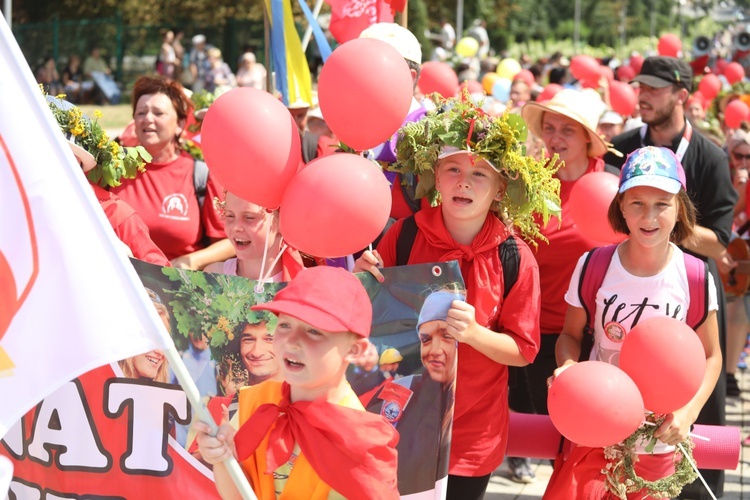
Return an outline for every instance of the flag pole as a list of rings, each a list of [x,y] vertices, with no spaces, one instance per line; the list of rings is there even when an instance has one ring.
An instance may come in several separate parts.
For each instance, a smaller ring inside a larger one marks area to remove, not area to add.
[[[263,13],[264,15],[264,53],[265,65],[267,69],[266,82],[266,90],[273,95],[275,88],[275,83],[273,79],[271,68],[270,27],[270,23],[268,11],[264,3]]]
[[[402,12],[401,11],[400,23],[402,27],[407,28],[408,28],[407,23],[408,25],[408,0],[406,0],[404,4],[404,8]]]
[[[189,373],[180,355],[173,344],[164,352],[169,364],[193,408],[194,408],[199,420],[209,425],[213,436],[218,432],[218,426],[205,405],[201,399],[199,391],[195,383]],[[245,475],[236,459],[232,457],[224,462],[231,478],[244,500],[257,500],[257,499]]]
[[[302,42],[302,51],[305,53],[311,38],[313,31],[312,25],[308,25],[303,37]],[[323,4],[323,0],[317,0],[313,10],[313,17],[317,20],[318,17]],[[305,0],[299,0],[302,1],[307,1]]]

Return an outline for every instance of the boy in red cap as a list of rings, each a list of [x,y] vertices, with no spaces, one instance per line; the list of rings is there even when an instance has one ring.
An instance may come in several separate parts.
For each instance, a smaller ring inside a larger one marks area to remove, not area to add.
[[[398,498],[396,454],[397,433],[381,416],[366,412],[344,377],[349,363],[363,354],[367,348],[372,316],[372,307],[366,291],[358,279],[343,269],[328,267],[316,267],[302,271],[268,303],[254,306],[253,310],[268,310],[279,316],[274,337],[274,350],[280,361],[284,382],[267,381],[258,385],[241,389],[239,397],[240,430],[236,432],[227,424],[221,426],[216,437],[210,436],[210,428],[202,422],[196,424],[198,448],[204,460],[212,465],[217,488],[222,498],[241,498],[222,462],[234,454],[240,461],[243,469],[259,499],[292,498],[328,499],[334,492],[346,498]]]

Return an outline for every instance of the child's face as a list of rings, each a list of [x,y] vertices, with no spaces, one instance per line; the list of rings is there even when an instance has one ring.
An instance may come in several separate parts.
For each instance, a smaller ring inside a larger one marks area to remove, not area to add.
[[[246,201],[228,192],[226,196],[225,211],[225,232],[235,249],[239,260],[248,259],[261,259],[263,255],[263,249],[267,233],[269,246],[274,244],[278,233],[274,216],[258,205]]]
[[[677,196],[656,188],[648,186],[637,186],[626,191],[620,204],[623,216],[630,231],[630,239],[636,243],[646,247],[652,247],[669,240],[672,231],[677,221]]]
[[[354,334],[324,332],[290,315],[280,314],[274,336],[274,350],[280,361],[281,370],[284,380],[291,385],[292,401],[321,399],[333,396],[345,380],[345,372],[348,365],[363,353],[367,346],[366,339],[357,338]]]
[[[487,162],[476,157],[472,158],[469,154],[456,154],[440,160],[436,169],[436,188],[441,193],[443,214],[457,220],[471,220],[479,218],[484,220],[493,202],[501,199],[503,186],[500,176]]]
[[[420,326],[419,331],[420,346],[422,363],[428,371],[430,377],[437,382],[444,383],[448,383],[452,381],[455,376],[457,347],[455,339],[448,334],[447,329],[447,322],[440,320],[425,322]]]

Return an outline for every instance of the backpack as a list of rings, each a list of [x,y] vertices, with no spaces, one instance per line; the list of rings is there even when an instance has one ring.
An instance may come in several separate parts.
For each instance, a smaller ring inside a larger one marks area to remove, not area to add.
[[[498,250],[503,271],[504,281],[503,299],[505,299],[513,286],[517,280],[520,263],[520,256],[515,238],[511,235],[498,246]],[[396,247],[396,266],[407,265],[418,229],[413,215],[404,219],[401,231],[398,237]]]
[[[586,315],[586,322],[579,361],[587,360],[593,347],[596,304],[596,295],[603,282],[612,258],[618,245],[613,245],[592,249],[587,256],[582,266],[578,289],[579,298]],[[696,257],[683,252],[689,287],[690,305],[687,312],[686,322],[691,328],[696,329],[704,322],[708,314],[708,284],[709,275],[706,263]]]

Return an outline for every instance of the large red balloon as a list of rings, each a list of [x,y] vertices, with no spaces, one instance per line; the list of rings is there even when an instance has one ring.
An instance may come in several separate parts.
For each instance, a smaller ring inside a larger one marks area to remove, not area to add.
[[[339,46],[330,56],[321,70],[318,87],[318,95],[321,111],[328,125],[340,141],[358,151],[369,149],[387,140],[399,129],[408,113],[413,93],[413,82],[410,71],[403,57],[390,44],[374,39],[353,39]]]
[[[744,69],[740,63],[736,62],[730,62],[724,69],[723,74],[727,80],[730,85],[732,85],[741,81],[745,78],[745,73]]]
[[[423,94],[430,94],[436,92],[445,98],[449,98],[453,97],[457,94],[459,87],[459,83],[457,75],[450,65],[443,62],[435,61],[427,61],[422,66],[418,84],[419,88]]]
[[[303,252],[318,257],[340,257],[357,252],[368,246],[379,235],[386,225],[391,209],[391,193],[390,186],[380,168],[370,161],[356,155],[345,153],[338,153],[317,159],[310,163],[293,178],[284,194],[280,211],[280,231],[289,244]]]
[[[674,34],[668,33],[661,36],[657,45],[657,50],[660,56],[678,57],[678,55],[682,49],[682,42],[678,36]]]
[[[617,176],[607,172],[593,172],[583,176],[576,181],[571,191],[567,207],[567,214],[562,215],[571,217],[580,231],[588,238],[597,242],[610,244],[622,242],[627,236],[616,232],[610,226],[607,215],[609,206],[619,189],[619,180]]]
[[[600,66],[600,74],[601,76],[606,78],[609,82],[614,81],[615,77],[613,70],[608,66]]]
[[[537,98],[537,102],[544,102],[549,100],[563,88],[560,84],[551,83],[544,87],[544,88]]]
[[[681,408],[695,396],[703,380],[706,367],[705,351],[696,333],[685,323],[665,316],[646,320],[639,323],[627,334],[621,348],[619,365],[633,380],[641,392],[646,409],[658,414],[667,414]]]
[[[629,62],[630,67],[634,70],[636,75],[640,73],[642,66],[644,62],[644,57],[638,54],[635,54],[630,57]]]
[[[611,81],[609,89],[611,106],[614,111],[621,115],[626,116],[632,115],[635,110],[637,99],[635,91],[631,85],[625,82],[617,81]]]
[[[577,55],[572,57],[570,64],[570,70],[572,75],[577,79],[583,81],[598,81],[600,74],[600,66],[596,59],[588,55]]]
[[[724,121],[727,127],[734,129],[740,128],[742,122],[750,120],[750,109],[746,103],[739,99],[735,99],[727,105],[724,111]]]
[[[717,76],[713,74],[706,74],[701,80],[698,86],[700,91],[706,99],[711,100],[717,96],[721,88],[721,82]]]
[[[283,104],[267,92],[245,87],[237,88],[223,94],[209,107],[203,120],[201,142],[203,154],[211,172],[227,190],[241,198],[267,208],[274,208],[279,206],[285,188],[298,169],[301,157],[300,134],[292,116]]]
[[[548,410],[552,422],[564,437],[577,444],[590,447],[605,447],[618,443],[632,434],[642,424],[644,412],[643,400],[634,382],[620,369],[613,365],[598,361],[585,361],[570,367],[557,376],[548,391]]]

